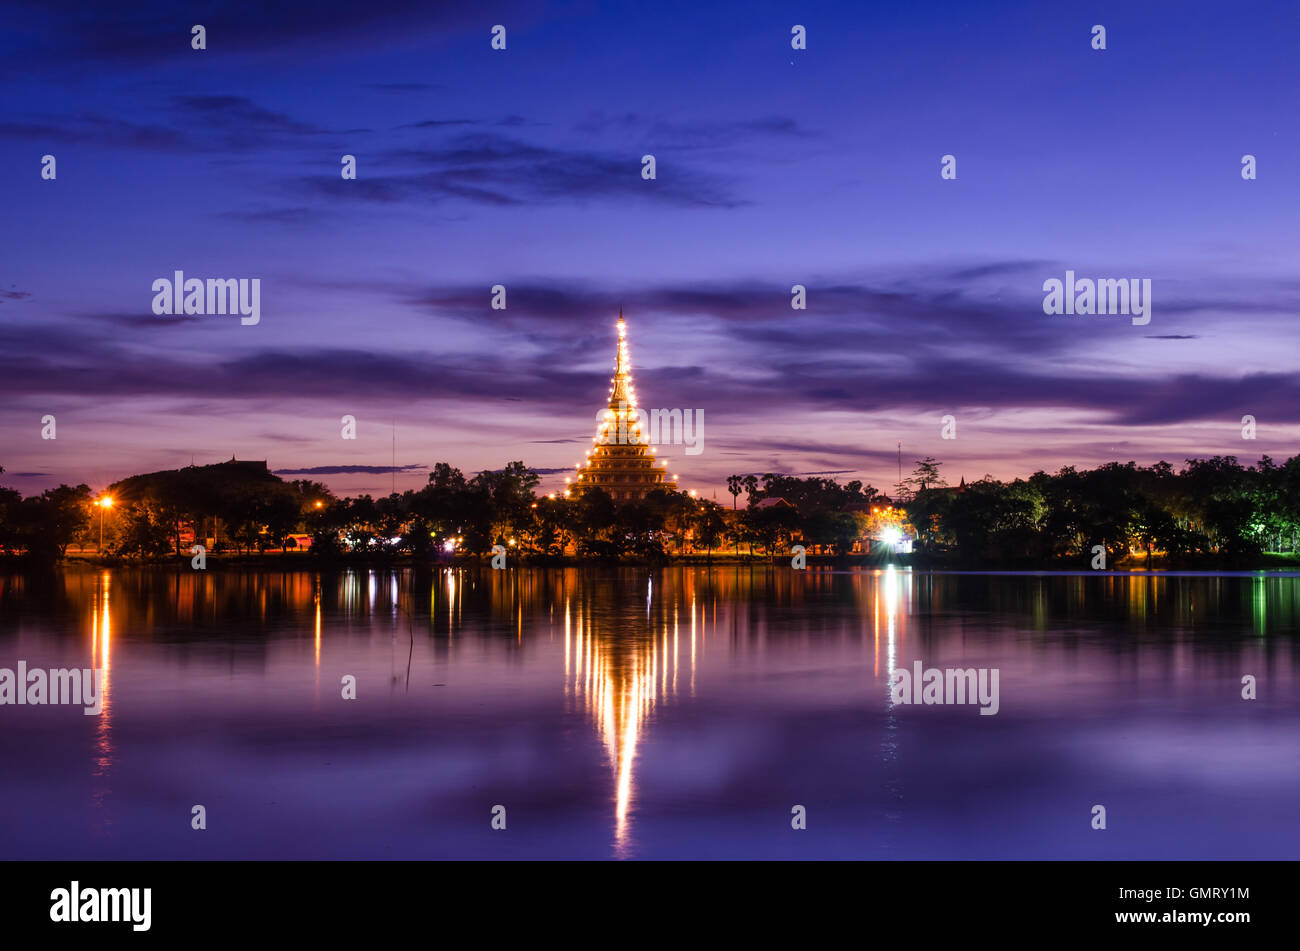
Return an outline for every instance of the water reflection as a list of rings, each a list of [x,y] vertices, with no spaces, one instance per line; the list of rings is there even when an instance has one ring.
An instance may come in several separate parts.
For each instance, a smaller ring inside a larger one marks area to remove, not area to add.
[[[912,573],[910,569],[901,573],[892,565],[876,573],[873,617],[875,652],[874,675],[885,692],[885,712],[879,749],[881,784],[886,800],[882,809],[889,833],[902,819],[902,805],[904,798],[904,784],[899,766],[900,746],[900,724],[890,683],[890,672],[897,669],[900,648],[907,616],[899,613],[900,601],[910,605],[912,601]],[[885,622],[885,676],[881,678],[880,661],[880,627],[882,610]],[[881,844],[881,852],[887,852],[893,845],[893,840],[887,836]]]
[[[564,693],[579,699],[603,743],[612,772],[614,819],[614,844],[616,855],[627,855],[632,844],[629,818],[635,794],[634,772],[638,743],[657,704],[676,696],[681,653],[678,605],[662,606],[658,619],[654,614],[653,581],[648,581],[645,623],[631,624],[612,621],[600,605],[569,592],[564,599]],[[696,658],[695,645],[695,603],[691,602],[691,642],[688,658],[693,691]]]
[[[321,644],[321,596],[318,578],[314,593],[314,631],[315,665],[318,671],[320,666]]]
[[[565,651],[565,670],[572,670],[572,680],[566,679],[566,691],[581,698],[594,721],[613,768],[615,812],[615,846],[620,852],[627,846],[628,814],[633,792],[633,767],[638,739],[657,698],[655,670],[658,659],[653,637],[634,635],[621,643],[587,622],[580,606],[572,639],[566,630]],[[566,619],[571,606],[569,598],[566,602]]]
[[[5,785],[27,814],[80,814],[105,839],[129,839],[123,791],[176,790],[204,770],[202,781],[265,820],[260,832],[275,839],[281,812],[246,792],[268,778],[348,831],[358,856],[373,854],[368,832],[394,809],[402,827],[384,847],[433,854],[454,830],[429,816],[476,815],[483,792],[555,811],[544,825],[591,838],[555,838],[551,855],[671,856],[709,849],[703,816],[817,794],[858,823],[859,856],[1041,856],[1008,817],[988,842],[953,818],[1012,802],[1039,832],[1071,807],[1081,784],[1103,783],[1145,803],[1165,794],[1183,797],[1211,831],[1214,815],[1265,817],[1294,808],[1300,578],[1274,575],[932,574],[895,568],[867,571],[753,569],[477,570],[428,568],[325,571],[171,572],[131,569],[0,576],[0,667],[23,657],[50,667],[85,663],[87,626],[92,665],[104,671],[104,714],[61,721],[34,710],[9,711],[0,756],[48,747],[61,757],[34,773],[49,785]],[[1000,667],[1005,702],[998,717],[893,705],[888,672],[919,659],[929,666]],[[1148,814],[1141,835],[1164,836],[1148,854],[1184,855],[1186,837],[1170,821]],[[364,701],[352,708],[338,701],[342,673],[357,673]],[[1239,700],[1241,675],[1258,676],[1262,690],[1254,705]],[[1219,824],[1224,842],[1242,840],[1241,818]],[[169,725],[188,717],[203,730],[183,737]],[[0,839],[26,832],[0,817]],[[1252,788],[1234,799],[1233,776]],[[281,858],[312,848],[291,843]]]
[[[111,574],[105,570],[99,577],[92,603],[91,667],[102,669],[102,709],[96,720],[91,774],[93,778],[92,798],[98,822],[97,831],[107,832],[112,824],[105,808],[105,801],[111,794],[111,781],[115,752],[112,737],[113,704],[111,688],[111,657],[113,634],[110,600]]]

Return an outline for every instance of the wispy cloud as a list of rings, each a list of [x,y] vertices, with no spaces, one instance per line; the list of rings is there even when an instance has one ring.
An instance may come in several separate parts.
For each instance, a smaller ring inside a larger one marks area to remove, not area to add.
[[[352,465],[323,465],[300,468],[283,468],[274,470],[277,475],[330,475],[353,474],[383,474],[397,472],[427,471],[429,466],[420,464],[405,464],[396,466]]]
[[[11,138],[60,145],[93,144],[100,147],[170,152],[184,151],[198,147],[186,135],[177,129],[155,124],[144,124],[85,112],[67,116],[53,117],[37,121],[18,121],[0,122],[0,138]]]
[[[680,162],[670,169],[661,166],[658,180],[648,181],[641,179],[641,153],[633,148],[622,154],[541,144],[489,131],[458,134],[433,147],[388,149],[376,157],[376,170],[347,183],[313,176],[290,183],[292,192],[327,195],[333,199],[388,203],[399,201],[427,203],[452,200],[499,206],[576,201],[633,201],[705,208],[736,208],[746,203],[724,177]]]

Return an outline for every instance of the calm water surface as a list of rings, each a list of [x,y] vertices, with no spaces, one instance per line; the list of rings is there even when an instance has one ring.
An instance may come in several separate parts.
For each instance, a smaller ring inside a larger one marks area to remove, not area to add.
[[[68,706],[0,706],[0,858],[1298,858],[1300,850],[1300,576],[977,574],[727,568],[642,569],[270,571],[187,573],[143,569],[0,576],[0,667],[105,667],[107,704],[98,718]],[[975,706],[894,705],[887,672],[919,660],[927,667],[998,668],[1000,712],[982,717]],[[791,806],[807,807],[807,831],[791,830]],[[1244,674],[1258,678],[1258,700],[1240,699]],[[192,805],[206,806],[208,829],[190,829]],[[1093,804],[1107,807],[1107,830],[1090,829]],[[491,809],[506,806],[507,830],[491,830]],[[356,677],[357,700],[341,699],[344,676]]]

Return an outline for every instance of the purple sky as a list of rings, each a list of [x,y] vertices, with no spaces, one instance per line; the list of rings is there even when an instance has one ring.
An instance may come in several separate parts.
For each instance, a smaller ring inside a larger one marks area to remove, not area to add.
[[[642,404],[704,410],[704,453],[661,449],[682,484],[729,501],[722,484],[730,472],[835,473],[889,487],[896,458],[939,457],[951,481],[1100,462],[1294,454],[1300,429],[1300,387],[1295,380],[1300,82],[1291,3],[1132,3],[730,4],[445,4],[422,2],[207,3],[181,14],[170,4],[110,5],[44,1],[0,4],[0,204],[0,481],[29,493],[63,481],[101,486],[131,473],[240,456],[327,481],[337,492],[388,492],[390,462],[395,423],[398,489],[417,487],[439,459],[470,472],[515,460],[566,472],[589,446],[613,361],[617,307],[624,305]],[[262,321],[152,315],[152,282],[179,269],[194,278],[260,278]],[[1153,319],[1045,316],[1042,283],[1069,268],[1083,276],[1153,280]],[[489,309],[489,287],[507,286],[508,310]],[[808,310],[790,310],[793,283],[808,286]],[[358,157],[357,181],[340,179],[341,155]],[[941,155],[957,156],[957,180],[940,180]],[[794,23],[808,27],[808,50],[789,48]],[[657,156],[657,181],[640,179],[642,154]],[[192,24],[207,26],[207,50],[190,50]],[[1242,181],[1241,157],[1257,156],[1259,180]],[[339,438],[343,414],[358,418],[358,440]],[[1241,439],[1242,415],[1258,417],[1258,439]],[[40,179],[43,154],[57,157],[57,180]],[[507,50],[491,50],[490,29],[507,26]],[[944,414],[957,417],[957,440],[939,438]],[[1107,50],[1091,49],[1090,28],[1107,27]],[[57,416],[57,440],[41,439],[43,415]]]

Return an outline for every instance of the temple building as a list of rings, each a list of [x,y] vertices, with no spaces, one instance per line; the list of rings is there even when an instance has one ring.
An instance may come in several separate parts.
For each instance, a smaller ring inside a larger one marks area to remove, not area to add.
[[[578,464],[575,478],[566,480],[574,494],[594,488],[602,489],[618,502],[642,499],[655,488],[676,489],[677,483],[667,477],[667,463],[655,458],[656,450],[648,445],[643,432],[645,416],[638,406],[633,385],[624,318],[620,307],[617,325],[618,338],[616,361],[607,405],[586,460]]]

